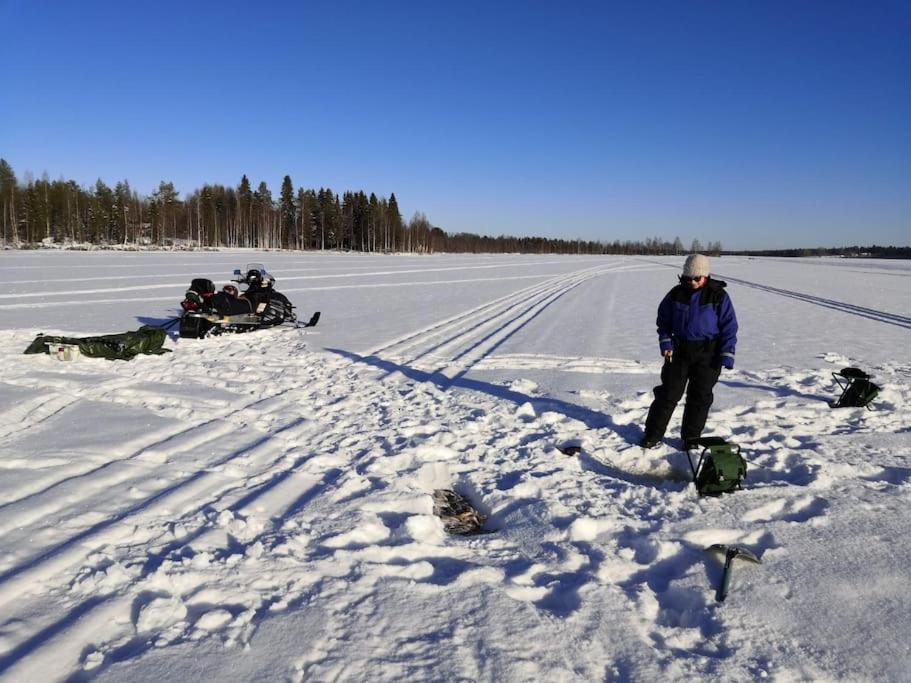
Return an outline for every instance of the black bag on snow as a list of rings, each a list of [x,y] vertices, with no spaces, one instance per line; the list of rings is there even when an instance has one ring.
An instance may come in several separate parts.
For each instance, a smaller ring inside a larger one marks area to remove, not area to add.
[[[171,350],[162,348],[167,335],[162,328],[151,326],[143,326],[137,330],[125,333],[90,337],[71,337],[38,335],[24,352],[25,354],[50,353],[54,345],[77,345],[82,356],[129,360],[140,354],[160,355]]]

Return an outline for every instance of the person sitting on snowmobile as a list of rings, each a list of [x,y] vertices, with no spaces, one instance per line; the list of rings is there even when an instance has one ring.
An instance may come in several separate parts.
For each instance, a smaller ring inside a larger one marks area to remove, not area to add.
[[[710,278],[708,257],[700,254],[692,254],[686,259],[680,281],[662,300],[658,309],[657,323],[660,351],[665,360],[661,373],[661,385],[654,388],[654,397],[645,423],[645,432],[639,446],[653,449],[659,445],[675,408],[686,389],[686,398],[681,433],[687,450],[701,436],[713,398],[713,391],[722,367],[731,371],[734,365],[738,325],[732,301],[725,291],[726,282]]]

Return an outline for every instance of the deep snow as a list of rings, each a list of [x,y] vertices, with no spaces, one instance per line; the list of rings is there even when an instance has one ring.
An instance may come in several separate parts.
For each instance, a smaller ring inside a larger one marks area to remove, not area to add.
[[[682,257],[406,256],[224,252],[201,253],[3,252],[0,262],[7,291],[0,312],[0,680],[488,680],[828,679],[909,680],[911,479],[908,342],[911,338],[911,264],[899,261],[716,259],[712,270],[728,282],[741,324],[736,370],[721,377],[707,431],[740,443],[750,463],[745,491],[717,499],[699,499],[687,481],[688,467],[675,439],[679,408],[664,448],[645,453],[635,446],[660,366],[654,329],[655,308],[674,281]],[[304,316],[322,310],[318,328],[168,342],[174,353],[124,362],[20,355],[37,332],[76,334],[115,332],[170,318],[192,276],[221,282],[248,261],[263,261]],[[490,535],[449,537],[431,512],[433,488],[456,488],[488,514]],[[830,373],[848,365],[861,365],[884,387],[874,410],[828,408],[836,389]],[[722,563],[703,549],[714,543],[737,543],[760,555],[762,565],[737,564],[728,601],[713,601]],[[557,450],[568,443],[583,447],[575,457]]]

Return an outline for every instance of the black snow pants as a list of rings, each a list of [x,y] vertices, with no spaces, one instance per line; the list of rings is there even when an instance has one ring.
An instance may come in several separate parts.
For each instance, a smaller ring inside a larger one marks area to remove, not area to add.
[[[685,443],[701,436],[713,399],[713,388],[720,375],[720,359],[717,340],[689,341],[676,339],[673,357],[665,360],[661,373],[661,385],[654,388],[654,400],[649,411],[645,427],[645,438],[658,441],[663,437],[676,406],[686,390],[686,401],[683,415],[681,435]]]

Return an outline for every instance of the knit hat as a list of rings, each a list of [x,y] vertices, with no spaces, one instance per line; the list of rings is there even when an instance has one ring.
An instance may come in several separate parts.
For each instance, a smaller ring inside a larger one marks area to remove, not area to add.
[[[683,275],[687,277],[707,277],[709,274],[709,260],[706,256],[699,254],[692,254],[687,257],[683,267]]]

